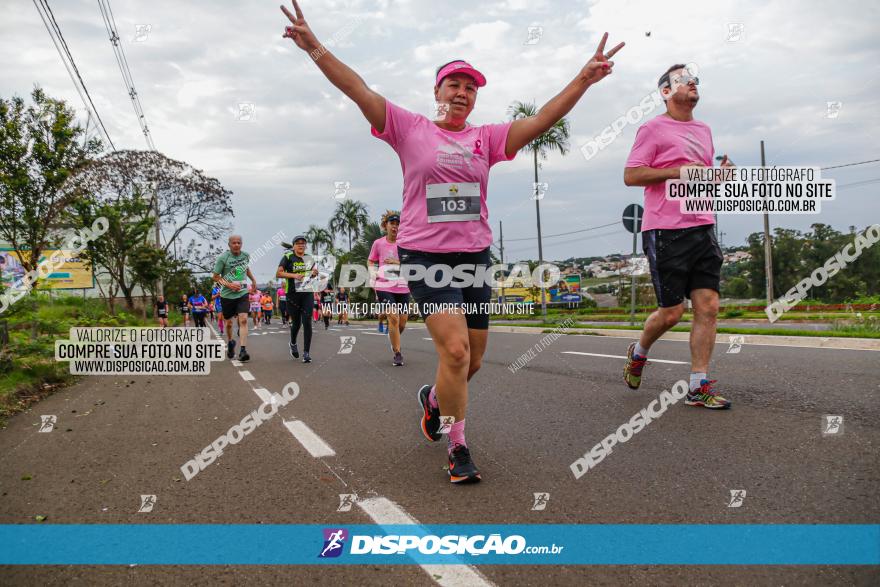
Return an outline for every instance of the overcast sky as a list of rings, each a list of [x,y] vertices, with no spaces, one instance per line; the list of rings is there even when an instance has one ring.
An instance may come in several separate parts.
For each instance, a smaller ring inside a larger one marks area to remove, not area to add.
[[[427,113],[432,101],[433,72],[437,66],[458,57],[468,60],[488,77],[469,121],[476,124],[502,121],[512,100],[544,102],[564,87],[587,61],[605,30],[612,45],[623,40],[628,44],[615,58],[615,73],[590,89],[570,114],[571,150],[565,157],[552,153],[539,174],[551,186],[540,206],[545,236],[619,221],[624,206],[642,200],[642,189],[623,186],[623,167],[638,125],[627,125],[614,142],[588,161],[579,148],[654,90],[657,78],[673,62],[693,62],[699,67],[701,101],[694,115],[711,126],[718,155],[726,152],[737,165],[760,164],[759,141],[765,139],[768,164],[828,166],[880,158],[880,51],[877,26],[880,10],[875,2],[770,1],[674,2],[602,0],[591,2],[506,1],[464,3],[302,0],[304,14],[320,41],[342,36],[331,50],[385,97],[409,109]],[[367,203],[373,219],[388,207],[400,208],[402,177],[397,157],[387,145],[372,137],[360,111],[325,80],[307,55],[281,36],[286,21],[275,2],[111,0],[116,22],[157,150],[215,176],[234,193],[235,228],[253,248],[282,229],[289,237],[313,224],[325,225],[334,207],[334,181],[350,181],[349,196]],[[95,0],[49,0],[57,20],[116,148],[141,149],[145,146]],[[69,102],[85,118],[85,110],[32,3],[3,1],[0,48],[5,55],[0,96],[27,95],[36,84]],[[530,156],[522,152],[515,161],[494,166],[489,183],[490,219],[497,241],[499,220],[503,221],[507,259],[538,258]],[[880,163],[826,171],[839,184],[838,200],[824,204],[821,215],[772,216],[770,225],[805,230],[817,220],[843,230],[880,221],[879,191]],[[632,238],[620,226],[544,240],[544,258],[555,259],[630,251]],[[760,215],[720,216],[724,244],[744,244],[747,234],[763,229]],[[257,263],[257,276],[262,282],[273,273],[278,252]],[[242,103],[255,105],[252,121],[238,121]],[[542,27],[537,43],[527,44],[529,27]],[[842,103],[835,117],[828,117],[828,102]],[[137,38],[135,25],[149,25],[149,33]]]

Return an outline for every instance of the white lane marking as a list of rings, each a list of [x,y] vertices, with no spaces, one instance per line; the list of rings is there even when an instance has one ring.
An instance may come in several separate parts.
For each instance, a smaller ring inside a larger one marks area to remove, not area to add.
[[[369,335],[384,336],[388,336],[385,334],[376,332],[364,331],[360,331],[363,332],[365,334]]]
[[[613,355],[594,353],[571,351],[562,351],[562,354],[569,354],[591,356],[607,358],[626,359],[626,356]],[[648,360],[650,362],[660,363],[677,364],[688,364],[687,362],[670,360],[666,360],[656,359],[649,357]]]
[[[441,565],[421,564],[422,570],[438,584],[444,587],[467,587],[471,586],[488,587],[494,584],[475,568],[466,564],[456,565],[445,564]],[[393,502],[383,497],[376,497],[356,501],[357,505],[378,525],[417,525],[421,524]],[[420,529],[414,529],[413,533],[418,534]]]
[[[263,388],[252,388],[256,394],[260,399],[263,404],[268,403],[276,403],[276,401],[272,395],[267,389]]]
[[[242,371],[238,371],[239,375],[246,381],[253,381],[256,379],[255,378],[249,371],[245,370],[240,370]]]
[[[869,349],[850,347],[822,347],[773,343],[761,343],[747,342],[747,346],[765,346],[802,349],[825,350],[846,350],[857,351],[880,352],[880,349]],[[630,338],[626,336],[571,333],[568,336],[601,338],[607,341],[622,338]],[[543,333],[521,332],[495,332],[496,335],[505,334],[523,334],[531,335]],[[663,339],[657,342],[672,342],[685,343],[689,344],[690,340]],[[715,345],[729,345],[729,341],[715,341]],[[773,336],[772,335],[753,334],[744,335],[745,336]],[[806,339],[816,338],[827,339],[833,337],[802,337]],[[638,333],[641,331],[634,331],[633,332]]]
[[[432,341],[433,339],[429,337],[423,337],[423,340]]]
[[[242,366],[242,364],[240,361],[233,359],[229,362],[231,362],[232,366],[238,368]]]
[[[312,456],[316,458],[335,456],[336,454],[334,450],[302,421],[298,420],[294,421],[284,421],[284,424],[291,433]]]

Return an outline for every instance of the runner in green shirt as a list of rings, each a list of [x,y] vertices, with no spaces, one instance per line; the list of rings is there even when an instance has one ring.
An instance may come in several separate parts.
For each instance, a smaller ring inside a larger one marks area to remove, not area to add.
[[[248,294],[248,278],[255,291],[257,286],[254,276],[248,266],[250,258],[248,253],[242,251],[242,237],[238,235],[231,235],[228,240],[229,250],[221,254],[215,262],[213,273],[213,280],[221,286],[220,295],[221,306],[227,338],[227,355],[228,359],[233,359],[236,343],[233,339],[233,332],[232,323],[233,317],[237,317],[239,328],[239,361],[246,361],[250,358],[246,350],[247,338]]]

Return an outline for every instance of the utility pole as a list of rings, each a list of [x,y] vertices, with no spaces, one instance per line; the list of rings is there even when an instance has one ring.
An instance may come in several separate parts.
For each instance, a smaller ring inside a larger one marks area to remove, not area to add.
[[[538,182],[537,159],[538,151],[533,149],[534,159],[534,194],[536,206],[537,228],[538,236],[539,258],[539,267],[543,265],[542,236],[541,231],[540,210],[538,194]],[[542,272],[541,279],[541,297],[542,315],[545,320],[547,316],[546,299],[543,274]]]
[[[639,210],[637,207],[634,211],[634,228],[633,233],[632,254],[630,259],[631,273],[631,301],[630,324],[632,327],[635,323],[636,301],[636,284],[635,265],[637,249],[638,229],[637,227],[640,227]]]
[[[765,274],[766,284],[766,301],[768,306],[773,302],[773,283],[772,260],[772,248],[769,224],[769,214],[765,211],[763,215],[764,231]],[[762,139],[760,143],[761,157],[761,166],[766,167],[764,143]]]
[[[158,195],[156,191],[155,185],[152,185],[153,206],[153,210],[155,218],[155,244],[157,249],[161,251],[160,220],[158,202]],[[164,283],[161,275],[157,281],[156,291],[158,296],[164,296]]]
[[[500,247],[501,262],[502,266],[506,269],[504,258],[503,231],[503,221],[499,221]],[[502,278],[500,290],[500,296],[503,303],[504,300],[504,283],[506,280],[506,274]]]

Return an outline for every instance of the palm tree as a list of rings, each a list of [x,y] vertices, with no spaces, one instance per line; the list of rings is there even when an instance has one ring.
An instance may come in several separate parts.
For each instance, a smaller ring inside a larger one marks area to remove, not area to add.
[[[367,206],[361,202],[353,200],[344,200],[338,204],[329,222],[328,227],[329,232],[333,235],[339,234],[348,237],[349,252],[351,252],[353,241],[360,237],[368,221]]]
[[[564,117],[559,120],[549,129],[537,138],[528,144],[525,148],[533,153],[534,167],[534,183],[538,184],[539,155],[542,161],[547,159],[549,151],[558,151],[562,156],[566,155],[569,149],[570,127],[568,120]],[[536,115],[538,111],[533,102],[525,103],[516,101],[508,109],[508,113],[513,120],[530,117]],[[537,196],[537,186],[535,192],[535,199],[538,235],[539,264],[543,264],[543,257],[540,212],[540,202]],[[545,289],[542,285],[541,294],[542,315],[546,319],[547,314]]]
[[[368,257],[374,241],[383,237],[384,235],[378,222],[370,222],[363,226],[362,234],[354,245],[350,253],[347,257],[346,262],[356,265],[366,267],[368,264]],[[357,299],[361,301],[376,301],[369,299],[371,295],[369,287],[365,292],[356,292],[352,291],[352,299]]]
[[[318,254],[319,250],[323,248],[326,251],[331,250],[334,244],[333,236],[327,229],[311,224],[305,234],[306,238],[311,245],[312,254],[314,255]]]

